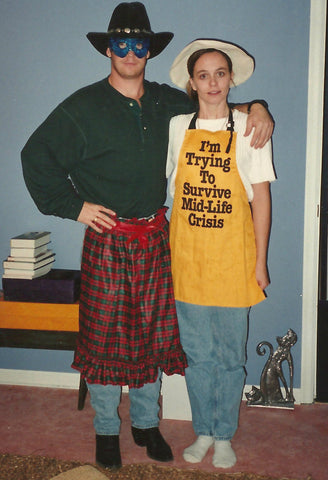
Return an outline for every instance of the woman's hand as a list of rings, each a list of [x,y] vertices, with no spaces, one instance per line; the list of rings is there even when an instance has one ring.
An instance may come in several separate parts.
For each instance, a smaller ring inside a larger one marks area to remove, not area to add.
[[[267,288],[270,283],[270,281],[268,271],[266,265],[259,265],[257,262],[255,271],[256,277],[257,282],[259,286],[263,291]]]
[[[81,211],[77,220],[78,221],[92,228],[99,233],[102,233],[103,228],[110,229],[117,224],[112,217],[116,218],[116,213],[113,211],[100,205],[92,204],[94,203],[84,202]]]

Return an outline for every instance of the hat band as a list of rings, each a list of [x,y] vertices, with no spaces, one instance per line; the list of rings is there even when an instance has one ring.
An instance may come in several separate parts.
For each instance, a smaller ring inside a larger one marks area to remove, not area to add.
[[[122,28],[117,28],[108,30],[107,34],[133,34],[137,35],[144,34],[150,35],[154,33],[150,31],[149,30],[136,28],[133,29],[128,27]]]

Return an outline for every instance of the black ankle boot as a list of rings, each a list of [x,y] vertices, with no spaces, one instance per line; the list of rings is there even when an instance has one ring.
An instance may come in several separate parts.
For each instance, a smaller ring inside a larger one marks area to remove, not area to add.
[[[159,431],[158,427],[155,427],[147,429],[140,429],[132,426],[132,433],[135,443],[140,446],[147,446],[147,455],[151,458],[155,460],[165,462],[173,460],[173,455],[170,446],[166,442]]]
[[[99,466],[113,470],[117,470],[122,466],[121,459],[120,449],[119,444],[119,435],[96,435],[96,462]]]

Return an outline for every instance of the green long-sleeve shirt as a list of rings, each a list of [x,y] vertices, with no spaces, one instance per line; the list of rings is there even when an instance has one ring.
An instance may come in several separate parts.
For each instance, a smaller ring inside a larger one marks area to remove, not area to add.
[[[130,218],[148,216],[162,207],[166,197],[166,184],[165,171],[168,137],[168,126],[170,118],[177,114],[191,112],[194,108],[185,94],[166,85],[145,81],[145,92],[141,100],[141,109],[136,101],[122,95],[110,86],[107,78],[79,90],[62,102],[49,116],[32,135],[22,151],[22,163],[25,182],[37,206],[42,213],[76,220],[85,201],[100,204],[115,211],[118,216]]]

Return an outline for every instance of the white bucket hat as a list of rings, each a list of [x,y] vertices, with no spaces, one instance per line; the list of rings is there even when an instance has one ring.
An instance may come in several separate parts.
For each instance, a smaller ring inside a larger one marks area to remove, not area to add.
[[[173,83],[177,86],[184,89],[186,88],[189,78],[189,74],[187,68],[187,63],[190,56],[195,52],[202,49],[214,48],[223,52],[229,56],[232,62],[232,69],[234,73],[233,82],[232,86],[236,86],[246,81],[253,73],[255,66],[255,62],[253,57],[240,47],[232,43],[214,39],[196,39],[196,40],[188,44],[175,59],[170,70],[170,77]]]

